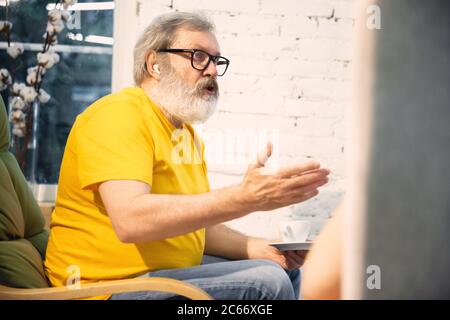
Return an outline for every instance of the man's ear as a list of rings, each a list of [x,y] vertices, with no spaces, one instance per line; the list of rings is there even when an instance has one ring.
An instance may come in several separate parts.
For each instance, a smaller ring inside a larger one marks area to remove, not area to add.
[[[147,72],[150,76],[151,77],[157,80],[161,79],[160,78],[160,72],[157,72],[158,68],[154,68],[154,65],[157,64],[156,59],[156,52],[153,50],[149,52],[146,59],[146,68]]]

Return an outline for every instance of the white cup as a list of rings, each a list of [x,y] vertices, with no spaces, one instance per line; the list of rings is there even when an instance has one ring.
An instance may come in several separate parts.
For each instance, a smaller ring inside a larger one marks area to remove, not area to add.
[[[279,231],[281,239],[285,242],[304,242],[308,239],[311,228],[311,222],[308,220],[288,220],[279,222]]]
[[[311,227],[308,239],[306,240],[314,241],[315,239],[321,232],[328,220],[328,218],[315,218],[311,220]]]

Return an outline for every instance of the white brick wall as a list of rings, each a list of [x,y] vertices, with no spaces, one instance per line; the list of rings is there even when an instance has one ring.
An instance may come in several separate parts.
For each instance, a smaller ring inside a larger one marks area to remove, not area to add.
[[[202,128],[203,134],[234,128],[266,129],[277,130],[279,134],[276,148],[279,152],[279,164],[315,159],[332,170],[331,182],[318,197],[305,203],[271,212],[258,212],[228,223],[236,228],[248,234],[270,237],[277,237],[276,221],[283,218],[312,217],[328,217],[342,196],[345,177],[343,166],[346,124],[344,114],[349,101],[348,93],[350,84],[351,50],[354,20],[352,16],[352,0],[247,0],[243,1],[217,0],[160,0],[156,1],[142,1],[139,25],[143,29],[150,19],[162,12],[201,10],[208,14],[216,24],[218,38],[223,55],[231,60],[230,68],[225,77],[219,79],[221,90],[221,99],[216,113]],[[241,181],[246,165],[228,165],[211,161],[209,165],[209,175],[212,187],[216,188]],[[215,140],[206,138],[206,149],[218,153],[218,148],[210,145]]]

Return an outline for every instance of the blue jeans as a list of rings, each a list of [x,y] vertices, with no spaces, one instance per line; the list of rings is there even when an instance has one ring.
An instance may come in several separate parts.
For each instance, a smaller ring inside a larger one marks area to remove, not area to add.
[[[216,300],[293,300],[299,298],[300,280],[300,270],[296,269],[291,271],[282,269],[278,264],[268,260],[238,260],[232,261],[217,257],[209,256],[205,255],[201,265],[192,267],[184,268],[161,270],[148,273],[139,277],[163,277],[186,281],[204,290]],[[181,299],[182,297],[173,294],[160,292],[145,291],[143,292],[135,292],[116,294],[111,296],[110,300],[152,300]]]

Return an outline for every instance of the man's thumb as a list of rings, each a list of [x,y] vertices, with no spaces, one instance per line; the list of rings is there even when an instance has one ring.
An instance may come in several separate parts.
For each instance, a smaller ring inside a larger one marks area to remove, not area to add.
[[[272,142],[269,141],[264,149],[262,150],[258,153],[256,162],[253,166],[257,168],[261,167],[265,167],[264,166],[269,158],[272,154],[273,150],[273,146]]]

